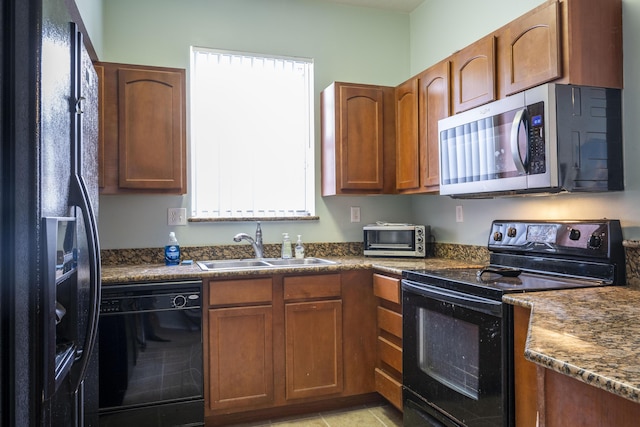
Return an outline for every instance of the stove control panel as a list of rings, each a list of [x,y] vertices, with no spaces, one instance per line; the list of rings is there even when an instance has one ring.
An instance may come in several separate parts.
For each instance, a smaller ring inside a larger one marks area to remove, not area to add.
[[[488,248],[492,251],[528,254],[536,253],[545,254],[571,255],[608,258],[612,245],[621,245],[622,235],[619,220],[606,220],[554,221],[523,221],[513,220],[493,221],[489,237]]]

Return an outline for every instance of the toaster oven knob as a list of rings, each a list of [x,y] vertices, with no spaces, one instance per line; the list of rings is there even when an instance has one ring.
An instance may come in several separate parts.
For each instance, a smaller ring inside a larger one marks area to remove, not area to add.
[[[503,236],[502,232],[498,231],[495,231],[493,235],[493,240],[497,242],[498,242],[502,241],[503,237]]]
[[[512,238],[516,237],[517,233],[517,229],[514,227],[509,227],[507,231],[507,236],[511,238]]]
[[[569,239],[575,241],[579,240],[581,235],[580,230],[576,229],[571,229],[569,233]]]
[[[602,237],[599,235],[593,234],[590,236],[589,243],[589,247],[595,249],[599,248],[602,244]]]
[[[416,238],[416,242],[421,243],[425,242],[424,241],[424,238],[421,236],[419,236]]]

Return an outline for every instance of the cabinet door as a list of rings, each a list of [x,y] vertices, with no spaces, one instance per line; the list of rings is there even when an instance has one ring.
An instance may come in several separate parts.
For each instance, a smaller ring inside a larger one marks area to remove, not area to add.
[[[496,99],[495,68],[495,37],[491,35],[481,39],[452,55],[453,102],[454,112],[458,113],[486,103]]]
[[[384,121],[383,112],[383,94],[381,90],[373,88],[353,87],[340,87],[340,148],[341,157],[340,166],[341,170],[339,185],[342,190],[383,190],[383,156],[384,150],[383,125]]]
[[[449,79],[450,67],[450,61],[442,61],[428,69],[419,75],[419,112],[420,118],[419,122],[420,166],[420,180],[423,190],[430,192],[437,191],[439,187],[439,147],[438,121],[450,115],[450,83]]]
[[[139,189],[159,189],[184,191],[186,178],[186,154],[184,137],[185,133],[184,103],[185,95],[184,73],[180,72],[119,68],[118,73],[118,96],[119,184],[120,188]]]
[[[543,8],[535,10],[509,23],[501,36],[499,57],[501,62],[501,69],[504,80],[504,89],[506,96],[558,78],[561,74],[559,19],[559,6],[558,2],[552,2]]]
[[[416,189],[420,186],[419,163],[420,157],[418,137],[418,79],[414,78],[398,86],[395,91],[396,107],[396,189],[401,190]]]
[[[388,87],[335,82],[321,93],[322,144],[322,196],[342,194],[378,194],[395,192],[395,120],[393,94],[393,88]]]
[[[286,364],[286,400],[326,395],[342,392],[343,388],[342,320],[342,302],[338,300],[331,300],[285,304]]]
[[[272,404],[274,397],[274,389],[272,321],[272,306],[261,306],[218,309],[209,309],[209,400],[210,410],[255,406]]]

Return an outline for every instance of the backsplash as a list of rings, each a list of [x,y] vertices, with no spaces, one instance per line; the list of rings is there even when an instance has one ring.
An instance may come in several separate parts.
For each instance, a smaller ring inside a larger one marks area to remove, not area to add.
[[[164,264],[164,248],[142,248],[140,249],[118,249],[101,251],[102,265],[107,266],[149,264]],[[250,258],[254,257],[253,248],[249,245],[215,245],[217,246],[191,247],[181,247],[181,259],[204,260]],[[482,246],[465,245],[442,243],[435,243],[432,252],[435,257],[439,258],[463,260],[474,263],[485,264],[489,263],[489,252],[487,248]],[[305,243],[305,255],[309,257],[355,257],[362,256],[363,250],[363,242],[348,242],[344,243]],[[634,288],[640,288],[640,248],[625,247],[627,283]],[[280,257],[280,244],[264,244],[264,256],[271,258]]]

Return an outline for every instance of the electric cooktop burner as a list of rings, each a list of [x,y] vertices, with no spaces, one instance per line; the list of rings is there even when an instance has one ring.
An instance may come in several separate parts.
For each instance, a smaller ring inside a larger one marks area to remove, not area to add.
[[[493,221],[489,238],[490,264],[482,269],[420,270],[403,271],[403,278],[417,283],[500,300],[503,293],[524,292],[625,284],[625,264],[621,228],[619,220],[606,220],[588,221]]]

